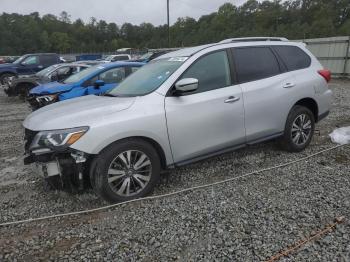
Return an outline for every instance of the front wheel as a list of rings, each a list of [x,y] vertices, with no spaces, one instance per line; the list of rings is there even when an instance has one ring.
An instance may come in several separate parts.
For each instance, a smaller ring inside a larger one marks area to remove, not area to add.
[[[153,146],[145,141],[138,139],[127,139],[123,141],[115,143],[103,150],[98,157],[95,171],[91,177],[92,181],[91,182],[95,190],[101,197],[110,202],[120,202],[142,197],[147,195],[152,192],[152,191],[159,180],[161,167],[159,157]]]
[[[14,76],[14,75],[9,73],[5,73],[1,75],[0,78],[0,84],[3,85],[7,84],[10,77]]]
[[[281,140],[281,144],[284,149],[290,152],[299,152],[305,149],[310,143],[312,139],[315,127],[315,119],[313,114],[308,108],[301,106],[294,106],[290,112],[286,124],[284,134]]]

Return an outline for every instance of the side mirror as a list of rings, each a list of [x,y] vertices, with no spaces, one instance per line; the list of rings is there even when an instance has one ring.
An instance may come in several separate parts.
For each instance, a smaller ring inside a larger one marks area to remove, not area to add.
[[[192,78],[185,78],[180,80],[175,84],[175,88],[176,92],[181,94],[182,93],[190,92],[194,91],[198,89],[198,83],[199,83],[198,79]]]
[[[94,87],[96,88],[100,88],[100,87],[105,85],[105,82],[102,80],[96,80],[95,84],[94,82]]]

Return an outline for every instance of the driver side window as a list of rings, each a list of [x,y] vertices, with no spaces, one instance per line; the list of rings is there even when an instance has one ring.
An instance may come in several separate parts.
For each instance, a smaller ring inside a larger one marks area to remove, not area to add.
[[[38,62],[38,57],[36,56],[30,56],[26,58],[22,63],[22,64],[27,65],[34,65],[38,64],[39,60]]]
[[[194,78],[198,79],[198,89],[193,93],[199,93],[213,90],[229,86],[231,85],[231,74],[229,62],[226,50],[211,53],[200,58],[195,62],[191,66],[183,75],[180,79],[189,78]]]

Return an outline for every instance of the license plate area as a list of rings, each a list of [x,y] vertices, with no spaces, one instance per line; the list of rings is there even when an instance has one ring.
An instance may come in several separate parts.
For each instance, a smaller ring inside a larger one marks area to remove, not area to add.
[[[37,167],[38,172],[40,176],[45,177],[49,177],[59,175],[61,174],[60,170],[60,166],[59,165],[56,161],[52,161],[52,162],[43,163],[39,163],[36,165]]]

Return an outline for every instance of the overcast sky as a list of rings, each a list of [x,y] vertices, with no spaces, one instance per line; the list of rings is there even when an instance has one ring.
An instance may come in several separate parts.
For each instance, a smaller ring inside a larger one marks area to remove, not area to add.
[[[108,22],[114,22],[120,25],[126,22],[134,24],[139,24],[143,22],[149,22],[157,25],[166,23],[166,0],[0,0],[0,12],[27,14],[38,11],[41,15],[48,13],[58,15],[63,11],[69,12],[73,20],[80,18],[87,22],[92,15],[98,20],[102,19]],[[170,15],[171,23],[174,23],[178,17],[183,17],[188,16],[196,19],[203,15],[216,11],[218,7],[227,2],[239,5],[247,0],[170,0]]]

